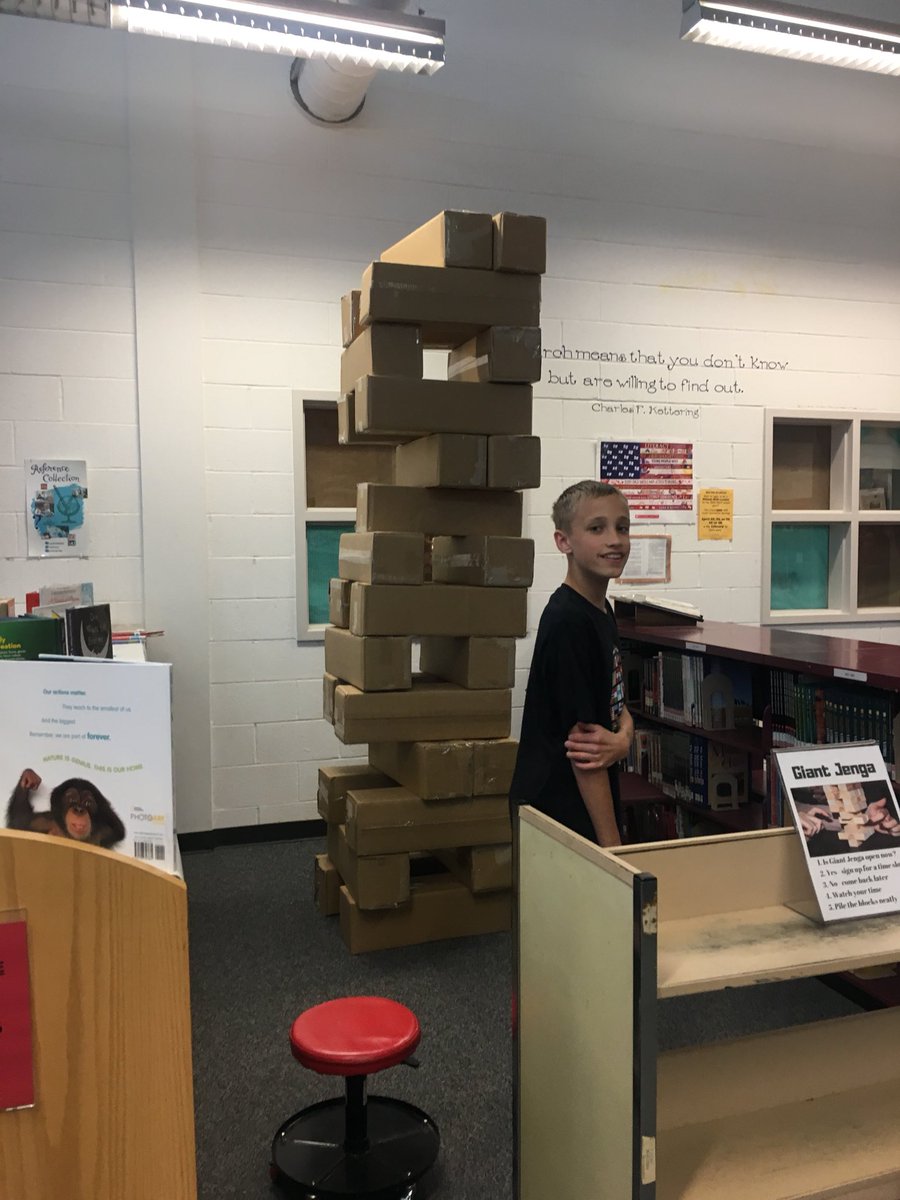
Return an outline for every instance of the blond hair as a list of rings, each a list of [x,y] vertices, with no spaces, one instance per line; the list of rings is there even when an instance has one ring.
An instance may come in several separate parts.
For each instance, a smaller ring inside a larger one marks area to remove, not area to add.
[[[583,500],[613,496],[619,496],[627,506],[627,499],[620,490],[611,484],[595,480],[583,480],[566,488],[553,504],[551,513],[555,528],[567,533],[570,532],[572,520],[578,507]]]

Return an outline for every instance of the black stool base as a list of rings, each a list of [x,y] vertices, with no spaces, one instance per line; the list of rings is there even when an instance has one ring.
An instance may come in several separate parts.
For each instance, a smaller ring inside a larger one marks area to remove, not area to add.
[[[439,1151],[439,1131],[429,1116],[413,1105],[387,1097],[369,1096],[366,1107],[369,1148],[356,1154],[345,1149],[346,1107],[344,1099],[337,1098],[311,1106],[288,1119],[278,1130],[272,1144],[272,1179],[290,1200],[345,1200],[348,1196],[373,1200],[402,1200],[412,1194],[414,1185],[433,1164]]]

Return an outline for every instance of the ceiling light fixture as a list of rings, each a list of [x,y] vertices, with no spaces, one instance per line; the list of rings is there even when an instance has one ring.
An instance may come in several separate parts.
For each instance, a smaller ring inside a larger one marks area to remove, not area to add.
[[[214,2],[171,0],[0,0],[0,12],[79,24],[89,24],[195,42],[215,44],[289,55],[419,74],[432,74],[444,64],[445,23],[439,19],[341,4],[333,0],[221,0]]]
[[[682,39],[697,42],[888,74],[900,74],[900,25],[803,7],[760,0],[737,3],[724,0],[683,0]]]
[[[432,74],[444,63],[444,23],[438,20],[350,7],[322,0],[299,5],[273,0],[261,4],[251,0],[220,0],[208,4],[198,0],[110,0],[111,27],[160,36],[279,53],[304,58],[318,58],[420,74]]]

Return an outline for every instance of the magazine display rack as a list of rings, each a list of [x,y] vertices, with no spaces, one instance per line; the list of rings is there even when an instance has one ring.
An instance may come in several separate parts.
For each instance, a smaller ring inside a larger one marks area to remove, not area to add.
[[[46,835],[1,831],[0,836],[0,913],[22,910],[27,923],[36,1104],[31,1108],[0,1112],[0,1196],[34,1200],[196,1200],[187,935],[186,885],[174,876],[121,855]]]
[[[812,888],[795,831],[781,829],[602,850],[528,807],[521,810],[519,825],[517,1200],[577,1200],[601,1194],[608,1200],[807,1200],[896,1200],[900,1187],[900,1009],[892,1008],[657,1055],[657,999],[894,962],[900,958],[900,916],[879,917],[821,928],[787,906],[811,898]]]

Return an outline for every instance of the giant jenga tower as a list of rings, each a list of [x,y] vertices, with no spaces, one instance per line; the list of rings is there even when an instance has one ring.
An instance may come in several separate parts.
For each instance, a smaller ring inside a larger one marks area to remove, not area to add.
[[[344,444],[377,442],[395,445],[393,484],[359,484],[355,533],[341,536],[338,579],[332,581],[325,651],[324,710],[342,743],[368,745],[368,767],[322,767],[319,777],[319,810],[328,826],[327,853],[316,860],[319,910],[340,915],[342,935],[352,953],[509,928],[511,905],[511,856],[508,793],[517,747],[509,736],[516,639],[526,633],[526,595],[533,576],[534,543],[522,537],[523,490],[540,484],[540,441],[532,435],[532,384],[541,377],[540,278],[545,266],[546,223],[542,217],[447,211],[387,250],[364,273],[360,291],[344,298],[339,439]],[[447,379],[423,379],[424,348],[449,349]],[[414,642],[419,644],[419,673],[412,673]]]

